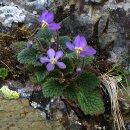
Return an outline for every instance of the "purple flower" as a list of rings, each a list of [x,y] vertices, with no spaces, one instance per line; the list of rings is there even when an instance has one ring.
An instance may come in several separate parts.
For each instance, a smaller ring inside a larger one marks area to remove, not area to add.
[[[86,55],[90,55],[90,56],[95,54],[96,52],[96,50],[94,48],[90,47],[87,46],[87,42],[85,38],[86,37],[80,36],[79,35],[75,38],[74,43],[74,45],[69,42],[66,43],[67,48],[72,51],[73,51],[77,52],[75,53],[81,56],[82,57],[84,57]]]
[[[63,53],[64,52],[60,51],[55,52],[51,47],[47,52],[48,57],[42,57],[41,56],[40,61],[42,64],[47,63],[48,63],[46,67],[48,71],[50,71],[54,70],[56,64],[60,69],[65,69],[66,67],[66,65],[62,62],[58,62],[59,59],[63,57]]]
[[[54,31],[55,30],[59,30],[61,28],[60,25],[54,22],[54,14],[53,13],[48,11],[49,10],[45,10],[40,17],[40,21],[42,25],[42,28],[49,27],[47,28]]]

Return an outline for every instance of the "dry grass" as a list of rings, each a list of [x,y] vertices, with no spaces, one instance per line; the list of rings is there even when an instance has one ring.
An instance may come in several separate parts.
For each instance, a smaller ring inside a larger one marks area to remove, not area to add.
[[[116,77],[111,75],[107,73],[108,74],[105,74],[100,77],[101,79],[101,81],[103,85],[100,86],[104,89],[104,86],[106,90],[107,88],[107,92],[108,91],[111,103],[111,112],[113,117],[114,123],[114,130],[126,130],[123,118],[119,108],[118,97],[118,93],[119,89],[118,82]]]

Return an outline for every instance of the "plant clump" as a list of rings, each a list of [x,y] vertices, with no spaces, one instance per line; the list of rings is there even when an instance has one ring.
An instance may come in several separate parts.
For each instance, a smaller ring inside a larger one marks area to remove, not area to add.
[[[29,71],[30,71],[34,74],[33,83],[35,78],[35,84],[40,84],[42,87],[43,95],[46,97],[51,97],[58,96],[65,99],[69,101],[73,101],[82,110],[85,115],[95,115],[100,114],[104,112],[104,104],[101,93],[98,88],[100,81],[98,77],[93,73],[85,69],[85,64],[91,64],[94,58],[94,54],[96,54],[96,50],[88,45],[85,37],[80,35],[75,37],[73,43],[71,43],[72,39],[68,36],[59,36],[59,30],[61,27],[59,24],[54,22],[54,14],[46,9],[40,17],[40,21],[41,27],[38,31],[36,37],[31,39],[33,41],[27,43],[27,47],[23,49],[18,53],[17,58],[20,63],[25,64]]]

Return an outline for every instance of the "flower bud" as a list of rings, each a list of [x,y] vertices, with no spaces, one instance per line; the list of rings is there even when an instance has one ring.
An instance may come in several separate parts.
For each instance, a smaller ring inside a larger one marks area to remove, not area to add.
[[[50,46],[52,47],[56,47],[56,44],[54,38],[51,38]]]
[[[33,44],[32,46],[32,41],[29,41],[27,44],[27,48],[32,48]]]
[[[76,73],[79,74],[81,73],[81,68],[78,67],[76,70]]]

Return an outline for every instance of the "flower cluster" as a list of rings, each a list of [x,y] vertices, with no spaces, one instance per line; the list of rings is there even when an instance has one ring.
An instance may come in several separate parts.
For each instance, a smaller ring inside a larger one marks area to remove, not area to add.
[[[99,86],[100,82],[99,78],[95,74],[91,73],[91,68],[86,70],[86,64],[91,64],[94,58],[93,55],[96,54],[96,50],[92,47],[88,45],[85,37],[81,35],[76,36],[72,42],[69,36],[60,36],[58,30],[61,28],[59,24],[54,22],[54,14],[46,9],[42,14],[39,19],[42,29],[38,29],[37,35],[29,37],[29,40],[26,47],[22,46],[23,48],[18,54],[17,58],[20,63],[28,65],[26,67],[34,73],[31,75],[30,79],[34,86],[39,86],[42,90],[44,96],[49,98],[53,97],[57,97],[63,98],[70,102],[74,103],[74,106],[80,110],[86,115],[96,115],[104,112],[105,108],[104,109],[104,104],[102,99],[102,95],[97,87]]]
[[[76,53],[79,56],[83,58],[84,57],[87,55],[89,55],[90,56],[95,54],[96,52],[97,51],[93,48],[87,45],[87,42],[84,36],[80,36],[78,35],[74,40],[74,44],[73,44],[69,42],[66,43],[67,48],[71,51]],[[47,57],[44,57],[46,56],[40,58],[40,62],[43,64],[46,64],[47,63],[46,67],[48,71],[50,71],[54,70],[55,66],[57,66],[61,69],[65,69],[66,67],[66,66],[63,62],[57,61],[60,60],[63,56],[64,55],[62,51],[59,51],[55,52],[55,50],[51,48],[47,51]],[[60,25],[54,22],[54,15],[53,13],[48,11],[49,10],[45,10],[42,14],[39,19],[41,24],[42,28],[47,28],[54,31],[57,30],[59,30],[61,28]],[[55,47],[56,45],[55,41],[54,43],[54,38],[52,38],[51,41],[51,47]],[[28,48],[32,48],[32,42],[29,42],[27,45]]]

